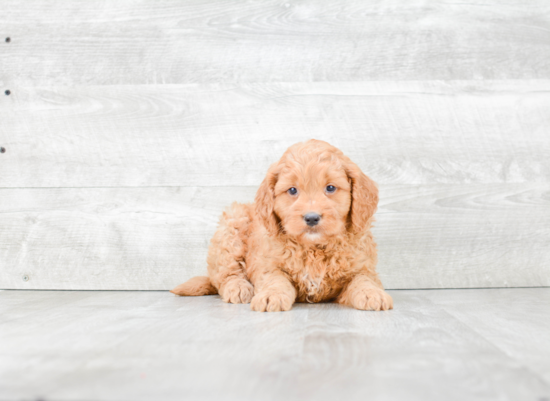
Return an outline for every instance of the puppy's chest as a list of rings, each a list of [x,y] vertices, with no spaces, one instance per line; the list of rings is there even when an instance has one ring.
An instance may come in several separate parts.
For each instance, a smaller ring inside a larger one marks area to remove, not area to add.
[[[331,300],[339,294],[346,282],[346,278],[351,270],[350,262],[348,259],[310,252],[288,260],[283,269],[291,278],[298,293],[297,298],[297,302],[319,302]]]

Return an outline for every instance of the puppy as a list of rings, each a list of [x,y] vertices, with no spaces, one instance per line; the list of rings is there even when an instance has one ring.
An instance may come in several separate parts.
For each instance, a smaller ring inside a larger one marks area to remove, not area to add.
[[[378,311],[392,309],[393,300],[384,290],[376,272],[377,252],[371,229],[378,200],[378,191],[375,183],[338,149],[323,141],[311,140],[290,147],[278,162],[271,166],[257,192],[254,203],[250,204],[235,203],[223,213],[218,228],[211,241],[208,257],[208,277],[196,277],[170,291],[180,296],[191,296],[219,294],[226,303],[251,303],[251,310],[264,312],[289,311],[295,302],[319,302],[334,301],[357,309]]]

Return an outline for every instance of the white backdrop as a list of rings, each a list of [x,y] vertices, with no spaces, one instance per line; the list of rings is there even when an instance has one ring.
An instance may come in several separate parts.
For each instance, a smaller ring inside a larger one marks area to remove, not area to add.
[[[315,1],[94,1],[0,0],[0,34],[11,39],[0,43],[0,144],[6,151],[0,154],[0,288],[57,289],[168,289],[206,270],[206,249],[222,209],[233,201],[251,201],[267,168],[290,144],[311,138],[327,140],[347,153],[380,186],[381,197],[375,233],[379,245],[381,278],[387,288],[442,288],[550,285],[550,13],[550,2],[517,0],[464,3],[449,1],[371,1],[349,0]]]

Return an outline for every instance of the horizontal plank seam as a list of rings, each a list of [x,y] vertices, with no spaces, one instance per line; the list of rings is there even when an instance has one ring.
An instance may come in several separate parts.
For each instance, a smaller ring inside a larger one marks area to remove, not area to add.
[[[191,186],[183,185],[173,185],[165,186],[167,185],[155,186],[96,186],[60,187],[59,186],[51,187],[0,187],[0,190],[28,189],[122,189],[126,188],[130,189],[139,188],[255,188],[259,187],[260,183],[257,185],[217,185],[205,186],[189,185]],[[419,185],[417,184],[403,184],[406,185]],[[453,183],[448,185],[454,185]]]
[[[515,287],[455,287],[449,288],[445,287],[439,288],[386,288],[389,291],[422,291],[431,290],[435,291],[456,290],[487,290],[510,289],[523,289],[550,288],[550,286],[519,286]],[[61,291],[66,292],[157,292],[161,293],[165,292],[169,292],[169,290],[96,290],[74,289],[76,290],[62,289],[0,289],[0,291],[24,291],[28,292],[37,291],[42,291],[57,292]]]
[[[187,185],[181,185],[137,186],[65,186],[23,187],[0,187],[1,190],[46,189],[127,189],[150,188],[236,188],[259,188],[260,182],[256,185]],[[377,182],[378,186],[401,186],[422,187],[435,185],[439,187],[450,186],[473,186],[477,185],[481,186],[492,185],[500,185],[504,186],[509,185],[521,185],[548,186],[550,183],[533,181],[526,181],[524,182],[481,182],[459,183],[441,183],[437,182],[429,183],[389,183]]]
[[[34,89],[54,89],[57,91],[61,88],[78,89],[83,88],[126,87],[182,87],[186,86],[191,87],[226,86],[232,85],[236,88],[220,88],[220,91],[230,91],[242,86],[260,85],[265,86],[290,85],[325,84],[349,84],[362,83],[392,84],[395,86],[401,83],[431,83],[439,85],[453,83],[459,84],[466,83],[492,84],[507,83],[536,83],[545,82],[550,84],[550,78],[530,78],[528,79],[517,78],[513,79],[469,79],[457,80],[451,79],[429,80],[416,79],[368,80],[332,81],[325,80],[293,81],[212,81],[196,82],[168,83],[164,84],[160,83],[149,84],[145,83],[123,84],[100,84],[96,83],[89,85],[46,85],[42,84],[32,85],[28,85],[22,84],[17,86],[21,89],[33,88]],[[433,92],[424,90],[422,91],[409,91],[401,92],[397,89],[391,90],[392,94],[398,93],[403,94],[411,93],[418,94],[441,94],[435,87]],[[495,92],[502,93],[501,89],[484,87],[474,92]],[[549,93],[550,89],[528,89],[527,92],[532,93]],[[354,96],[376,96],[370,94],[360,95]],[[9,82],[16,82],[18,79],[14,79]],[[380,93],[386,92],[381,88]],[[326,94],[335,96],[337,94]],[[448,88],[451,89],[461,89],[459,88]]]

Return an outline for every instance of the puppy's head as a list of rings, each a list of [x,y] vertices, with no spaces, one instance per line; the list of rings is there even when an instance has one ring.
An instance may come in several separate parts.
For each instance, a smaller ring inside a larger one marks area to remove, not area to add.
[[[347,157],[340,150],[318,139],[292,145],[279,161],[271,166],[257,193],[255,201],[256,212],[269,232],[276,235],[283,232],[300,242],[313,243],[324,243],[333,236],[342,234],[347,231],[357,234],[366,229],[378,203],[378,190],[374,182],[369,178]]]

